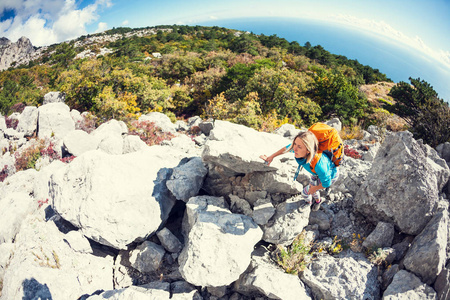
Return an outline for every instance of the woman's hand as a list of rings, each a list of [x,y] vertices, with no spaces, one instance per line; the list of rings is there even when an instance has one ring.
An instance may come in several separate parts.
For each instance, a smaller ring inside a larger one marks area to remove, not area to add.
[[[264,160],[267,164],[267,165],[271,165],[269,164],[273,161],[273,157],[271,156],[267,157],[269,156],[264,155],[260,155],[260,158]]]
[[[309,193],[311,195],[312,195],[321,189],[323,189],[323,188],[322,184],[315,186],[310,184]]]
[[[273,159],[279,155],[281,155],[285,153],[286,151],[286,147],[284,147],[282,148],[276,152],[269,156],[263,155],[258,156],[265,161],[267,165],[271,165],[270,164],[273,160]]]

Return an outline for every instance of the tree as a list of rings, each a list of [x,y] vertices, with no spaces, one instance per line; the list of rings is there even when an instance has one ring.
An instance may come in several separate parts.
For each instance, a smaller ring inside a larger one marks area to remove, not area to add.
[[[230,49],[235,52],[240,53],[248,53],[255,56],[259,54],[258,53],[256,46],[256,39],[253,35],[247,34],[243,33],[245,34],[241,34],[238,38],[235,38],[229,46]]]
[[[328,117],[336,115],[342,119],[343,123],[355,123],[357,119],[364,116],[364,111],[367,107],[367,99],[358,93],[358,89],[352,85],[345,75],[336,70],[327,71],[323,69],[316,69],[316,74],[315,81],[316,85],[313,92],[316,102],[320,104],[324,115]]]
[[[277,70],[276,69],[262,68],[250,79],[246,87],[248,94],[252,93],[256,93],[258,97],[259,106],[263,115],[267,115],[274,111],[281,118],[287,118],[299,125],[309,125],[316,121],[321,114],[321,110],[319,106],[308,98],[304,96],[310,83],[310,79],[304,74],[285,69]]]
[[[53,62],[62,67],[66,68],[71,62],[76,55],[76,52],[72,44],[66,43],[64,42],[59,45],[58,46],[55,51],[51,58]]]
[[[17,96],[20,90],[20,88],[18,84],[14,81],[10,80],[5,80],[5,81],[1,90],[0,95],[0,112],[4,114],[8,113],[10,108],[13,104],[17,103]]]
[[[401,82],[392,88],[389,94],[397,103],[387,108],[392,112],[404,119],[410,127],[410,130],[416,139],[423,139],[424,142],[434,147],[441,143],[450,141],[450,110],[448,104],[438,97],[437,93],[430,84],[420,78],[414,79],[410,77],[411,85],[405,82]]]

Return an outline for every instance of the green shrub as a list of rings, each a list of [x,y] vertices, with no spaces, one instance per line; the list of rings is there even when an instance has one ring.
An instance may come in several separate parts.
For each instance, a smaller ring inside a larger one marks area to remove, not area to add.
[[[42,140],[36,140],[36,143],[21,151],[15,153],[15,162],[16,172],[32,168],[35,168],[35,165],[37,161],[41,156],[41,151],[44,147],[44,141]]]
[[[299,235],[294,241],[291,245],[286,248],[278,244],[276,258],[277,262],[287,273],[292,274],[297,274],[305,269],[311,260],[311,253],[310,255],[311,248],[310,244],[305,243],[303,235]]]
[[[383,265],[387,268],[387,264],[386,259],[388,255],[388,252],[382,249],[383,248],[374,247],[368,250],[368,260],[372,263],[379,266]]]

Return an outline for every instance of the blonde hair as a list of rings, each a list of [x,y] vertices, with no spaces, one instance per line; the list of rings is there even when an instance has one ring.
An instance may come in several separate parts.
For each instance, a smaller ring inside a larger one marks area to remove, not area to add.
[[[310,153],[305,157],[307,163],[310,163],[316,154],[318,150],[318,141],[316,137],[312,132],[308,131],[303,131],[305,132],[301,132],[294,138],[292,143],[287,152],[291,151],[293,148],[294,143],[297,138],[300,138],[303,142],[306,148],[306,150]]]

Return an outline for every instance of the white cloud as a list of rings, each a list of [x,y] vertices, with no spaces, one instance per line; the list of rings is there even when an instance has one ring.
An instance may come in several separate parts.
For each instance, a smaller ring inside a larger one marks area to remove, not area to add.
[[[130,21],[126,20],[122,22],[122,25],[125,26],[129,24],[129,22]]]
[[[216,16],[210,16],[209,18],[212,20],[218,20],[218,17]]]
[[[45,20],[36,16],[32,16],[23,23],[21,17],[16,17],[11,25],[10,29],[11,35],[15,37],[11,40],[15,42],[18,39],[23,36],[30,38],[31,36],[35,40],[44,40],[51,44],[57,42],[56,34],[50,29],[45,27]]]
[[[105,31],[109,28],[108,27],[107,23],[103,22],[99,22],[98,25],[98,26],[95,32],[98,33]]]
[[[7,0],[0,5],[0,10],[7,8],[15,10],[15,16],[13,21],[9,20],[0,23],[0,36],[4,36],[14,41],[23,36],[28,37],[34,46],[40,46],[47,45],[75,38],[86,33],[86,25],[91,24],[99,18],[98,13],[102,8],[111,6],[111,0],[99,0],[81,9],[77,7],[79,3],[74,0],[12,0],[14,1]],[[99,28],[104,25],[99,24]]]
[[[333,18],[336,22],[354,27],[366,31],[381,35],[392,40],[392,41],[417,50],[429,57],[434,59],[440,62],[450,69],[450,53],[441,49],[434,49],[428,46],[419,36],[411,37],[397,30],[385,22],[359,18],[348,15],[338,15]]]

